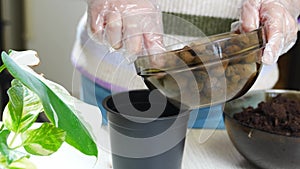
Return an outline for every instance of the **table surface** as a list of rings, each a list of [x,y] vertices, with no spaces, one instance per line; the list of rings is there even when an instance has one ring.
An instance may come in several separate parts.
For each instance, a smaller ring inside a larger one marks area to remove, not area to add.
[[[184,154],[182,168],[185,169],[241,169],[254,169],[256,168],[243,158],[236,150],[231,143],[227,134],[225,130],[219,130],[195,129],[190,129],[188,131]],[[99,157],[98,162],[95,157],[86,156],[82,154],[72,147],[67,144],[63,144],[59,151],[49,157],[44,157],[32,156],[31,159],[37,166],[38,169],[51,169],[56,168],[63,169],[112,169],[111,161],[109,152],[100,146],[99,151]],[[201,135],[208,135],[206,141],[201,141]]]
[[[183,159],[182,165],[182,169],[255,169],[255,167],[242,157],[233,146],[227,134],[226,130],[196,129],[188,129],[187,134]],[[85,111],[80,112],[90,112],[87,114],[77,114],[84,123],[88,123],[88,128],[95,137],[99,150],[98,160],[94,157],[85,155],[69,145],[64,143],[58,151],[50,156],[31,156],[30,160],[36,165],[38,169],[55,169],[53,168],[62,169],[112,169],[111,158],[109,150],[109,140],[107,126],[99,124],[102,120],[101,113],[99,109],[94,106],[88,105],[84,103],[77,103],[76,106]]]

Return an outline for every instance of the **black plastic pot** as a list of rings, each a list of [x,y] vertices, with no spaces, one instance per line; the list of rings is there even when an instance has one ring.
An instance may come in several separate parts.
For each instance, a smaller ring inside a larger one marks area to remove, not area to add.
[[[190,110],[185,106],[176,107],[167,100],[165,96],[161,95],[158,91],[138,90],[126,92],[110,95],[103,101],[103,105],[107,111],[108,123],[109,127],[113,166],[114,169],[181,169],[182,158],[184,150],[185,138]]]

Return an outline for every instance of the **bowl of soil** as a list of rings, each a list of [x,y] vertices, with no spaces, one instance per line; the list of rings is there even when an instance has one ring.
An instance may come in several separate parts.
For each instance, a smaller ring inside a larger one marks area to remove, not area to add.
[[[137,74],[141,76],[150,90],[157,89],[163,94],[168,97],[171,102],[178,103],[182,103],[186,105],[191,109],[203,107],[208,107],[212,105],[223,103],[227,101],[241,96],[247,92],[256,80],[261,69],[261,56],[266,43],[266,40],[263,27],[254,31],[240,34],[232,32],[214,35],[210,36],[206,38],[187,42],[168,47],[166,52],[156,54],[140,56],[134,62]]]
[[[299,168],[300,164],[299,156],[300,152],[300,91],[273,89],[275,90],[263,90],[250,92],[242,97],[226,103],[224,107],[224,118],[226,129],[230,139],[235,147],[245,158],[258,167],[266,169],[292,169]]]

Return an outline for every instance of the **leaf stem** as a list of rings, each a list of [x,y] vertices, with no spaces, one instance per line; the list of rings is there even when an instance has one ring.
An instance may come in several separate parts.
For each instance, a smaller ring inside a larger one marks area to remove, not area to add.
[[[1,65],[3,66],[0,66],[0,73],[7,67],[5,65]]]
[[[1,132],[4,128],[4,124],[2,124],[0,128],[0,130]]]
[[[14,135],[12,139],[9,144],[9,147],[12,147],[14,142],[16,139],[18,134],[14,134]]]

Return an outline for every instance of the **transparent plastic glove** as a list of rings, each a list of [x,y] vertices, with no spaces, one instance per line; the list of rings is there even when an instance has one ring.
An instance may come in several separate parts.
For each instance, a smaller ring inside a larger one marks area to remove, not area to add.
[[[153,1],[155,0],[87,0],[88,4],[88,23],[89,33],[92,38],[100,43],[106,44],[114,50],[124,49],[124,53],[131,57],[143,54],[148,54],[164,50],[162,39],[163,30],[161,13],[157,5]],[[127,58],[132,60],[135,58]]]
[[[240,31],[248,32],[257,28],[261,25],[264,25],[266,29],[266,34],[268,42],[264,51],[262,62],[266,64],[272,64],[278,61],[279,56],[287,52],[296,42],[298,29],[297,20],[300,10],[300,0],[245,0],[242,6],[241,11],[241,16],[240,20],[241,24],[239,26]]]

